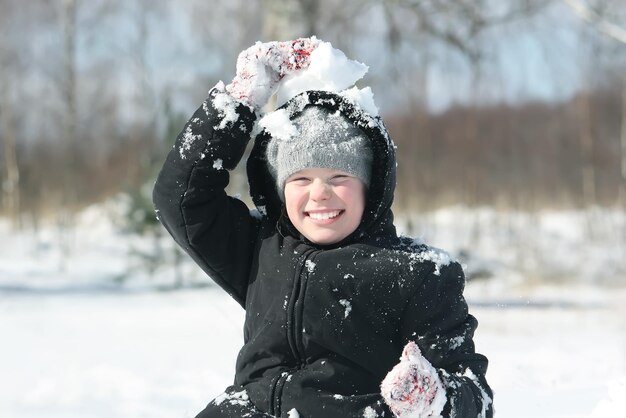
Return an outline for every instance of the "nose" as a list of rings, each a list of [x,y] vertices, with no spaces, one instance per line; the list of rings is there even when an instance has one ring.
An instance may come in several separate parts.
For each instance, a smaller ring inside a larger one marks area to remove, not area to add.
[[[323,181],[320,179],[316,179],[311,183],[310,194],[310,198],[315,201],[323,201],[329,199],[331,195],[331,191],[330,186],[327,182]]]

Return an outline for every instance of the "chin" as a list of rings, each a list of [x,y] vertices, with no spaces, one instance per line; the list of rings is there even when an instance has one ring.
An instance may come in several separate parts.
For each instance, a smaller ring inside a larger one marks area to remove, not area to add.
[[[326,234],[316,234],[318,235],[307,236],[308,239],[314,243],[321,245],[329,245],[334,244],[340,241],[345,238],[345,236],[341,236]]]

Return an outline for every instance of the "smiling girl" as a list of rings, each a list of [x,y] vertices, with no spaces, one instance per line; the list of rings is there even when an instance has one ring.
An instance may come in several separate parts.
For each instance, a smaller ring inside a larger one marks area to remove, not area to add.
[[[308,68],[310,55],[321,43],[314,38],[286,42],[259,43],[239,55],[236,78],[227,86],[218,83],[184,128],[168,156],[155,185],[154,200],[159,218],[174,238],[206,272],[245,309],[244,344],[238,356],[234,384],[207,405],[197,418],[231,417],[351,418],[399,417],[404,418],[492,416],[492,394],[485,378],[487,359],[474,351],[473,335],[477,325],[463,297],[464,276],[460,265],[444,254],[396,234],[391,208],[396,178],[395,148],[381,120],[341,92],[303,91],[278,109],[287,127],[280,133],[265,127],[256,137],[247,165],[251,196],[261,216],[253,216],[243,202],[225,194],[230,171],[239,163],[261,109],[283,78]]]

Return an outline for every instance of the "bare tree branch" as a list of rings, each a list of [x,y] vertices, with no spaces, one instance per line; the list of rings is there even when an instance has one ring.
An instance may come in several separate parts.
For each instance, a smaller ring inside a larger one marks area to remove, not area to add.
[[[569,7],[581,18],[600,32],[613,39],[619,42],[626,44],[626,28],[623,28],[611,22],[607,21],[605,17],[584,3],[580,0],[560,0]]]

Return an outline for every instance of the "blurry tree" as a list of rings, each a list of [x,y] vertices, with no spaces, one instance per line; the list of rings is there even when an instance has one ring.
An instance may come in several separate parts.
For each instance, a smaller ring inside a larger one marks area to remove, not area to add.
[[[12,75],[9,69],[17,62],[17,58],[6,42],[10,38],[8,32],[9,24],[6,20],[11,14],[9,8],[13,5],[11,1],[3,0],[0,3],[0,124],[2,128],[0,135],[2,141],[3,167],[0,184],[2,192],[2,203],[6,214],[11,220],[15,228],[19,226],[20,202],[19,168],[17,156],[16,139],[16,133],[14,122],[13,104],[11,100],[11,81]]]
[[[626,48],[626,5],[623,1],[613,0],[563,0],[561,1],[572,9],[576,14],[593,28],[602,34],[620,43]],[[621,178],[619,190],[619,201],[623,208],[626,208],[626,74],[621,81],[622,85],[622,114],[620,140],[620,172]],[[591,140],[589,139],[584,145],[584,149],[589,149]],[[589,172],[593,166],[586,163],[585,171]],[[584,183],[590,183],[592,179],[587,179]]]
[[[579,117],[572,117],[575,107],[568,103],[554,109],[544,104],[490,108],[484,98],[486,89],[501,89],[503,98],[508,98],[508,75],[498,68],[494,39],[523,33],[533,16],[555,11],[550,5],[564,9],[560,0],[453,1],[449,0],[299,0],[250,2],[239,0],[165,2],[106,0],[66,0],[22,2],[18,0],[0,0],[2,9],[3,52],[0,80],[4,85],[0,103],[2,107],[1,126],[3,183],[8,184],[6,157],[11,156],[11,135],[14,139],[22,208],[46,207],[54,211],[88,203],[145,182],[164,152],[165,100],[187,115],[219,78],[228,82],[233,75],[237,53],[257,40],[285,39],[315,34],[359,60],[372,64],[366,82],[373,87],[378,105],[385,96],[392,106],[380,106],[400,149],[398,203],[409,210],[434,208],[445,203],[492,204],[496,201],[533,207],[544,203],[547,184],[558,191],[553,198],[579,203],[580,192],[570,186],[574,178],[582,185],[580,170],[582,160],[595,172],[592,184],[599,202],[607,202],[607,190],[618,183],[602,183],[607,176],[602,164],[616,170],[613,154],[600,136],[612,133],[613,120],[598,132],[602,119],[596,108],[597,81],[588,85],[589,94],[576,96]],[[459,83],[459,102],[436,116],[432,111],[433,85],[455,91],[457,84],[445,86],[447,74]],[[616,25],[615,11],[623,8],[618,1],[595,0],[592,9]],[[247,191],[244,173],[236,172],[231,185],[242,195]],[[594,138],[582,159],[583,138]],[[555,80],[540,80],[546,84],[561,82],[555,69]],[[562,125],[545,119],[549,113]],[[547,20],[536,19],[533,24],[546,24]],[[533,136],[544,140],[544,150]],[[626,178],[626,156],[621,171]],[[593,65],[604,68],[608,60]],[[546,36],[544,42],[559,43]],[[579,70],[581,61],[570,66]],[[2,197],[5,206],[12,200]]]
[[[77,162],[75,155],[77,144],[77,88],[77,61],[76,52],[77,32],[76,19],[79,0],[62,0],[61,21],[63,36],[63,71],[64,77],[60,86],[64,109],[63,130],[64,148],[64,155],[68,158],[65,167],[62,186],[64,209],[61,214],[63,225],[71,221],[73,208],[76,203],[76,179],[77,173],[76,166]]]

